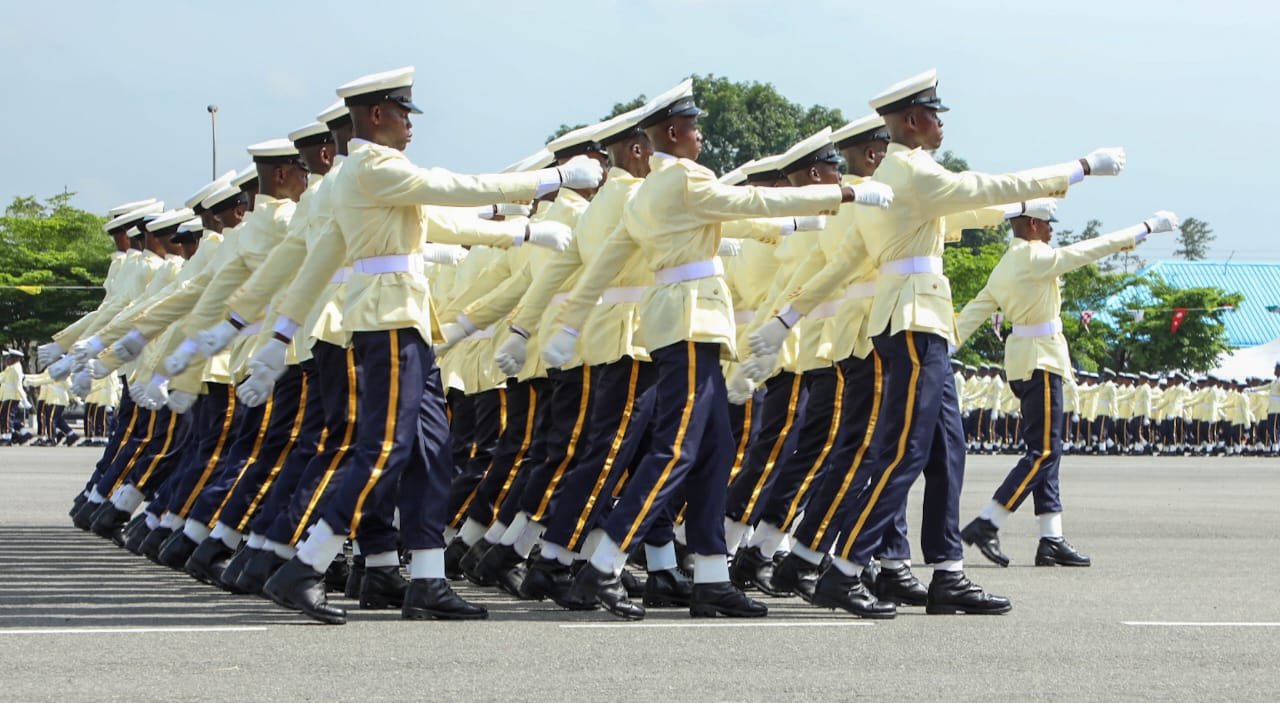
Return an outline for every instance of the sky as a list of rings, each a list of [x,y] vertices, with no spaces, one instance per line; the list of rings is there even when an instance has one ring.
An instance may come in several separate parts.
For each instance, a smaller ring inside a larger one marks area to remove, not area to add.
[[[408,65],[416,66],[415,102],[423,107],[408,154],[416,163],[464,172],[494,171],[537,150],[554,128],[601,119],[616,101],[660,93],[692,73],[771,83],[791,101],[841,108],[849,119],[868,113],[867,99],[902,78],[936,66],[947,112],[944,147],[966,158],[975,170],[1003,172],[1062,162],[1103,146],[1125,146],[1129,165],[1119,178],[1085,180],[1059,207],[1060,228],[1081,229],[1088,218],[1100,219],[1106,231],[1133,224],[1160,208],[1208,221],[1217,235],[1209,258],[1280,262],[1280,241],[1256,210],[1276,197],[1269,189],[1280,150],[1272,139],[1278,96],[1280,3],[1082,0],[1072,3],[982,0],[867,3],[855,0],[629,0],[332,2],[324,0],[224,3],[167,0],[67,1],[56,3],[5,3],[0,22],[0,134],[6,135],[7,153],[0,168],[0,199],[74,191],[74,205],[100,213],[121,202],[155,196],[177,205],[211,179],[210,104],[216,104],[218,172],[248,166],[245,145],[284,135],[306,123],[335,99],[333,88],[363,74]],[[1168,258],[1177,246],[1172,236],[1149,241],[1138,254],[1149,260]]]

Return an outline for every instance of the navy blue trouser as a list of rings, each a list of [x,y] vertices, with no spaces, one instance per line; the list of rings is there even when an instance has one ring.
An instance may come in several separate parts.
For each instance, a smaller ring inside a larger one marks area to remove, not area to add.
[[[157,432],[157,420],[162,414],[166,420],[169,412],[166,407],[154,412],[135,405],[132,417],[132,426],[127,435],[122,437],[117,451],[112,459],[103,470],[97,471],[94,486],[100,495],[109,498],[111,493],[138,460],[146,449],[152,437]],[[163,432],[164,424],[158,428]]]
[[[535,431],[539,405],[545,402],[545,378],[519,382],[513,379],[507,379],[507,425],[499,440],[488,468],[475,491],[466,512],[466,517],[484,525],[491,525],[498,516],[498,509],[506,500],[513,486],[519,466],[524,462],[537,439]]]
[[[152,438],[138,460],[127,474],[121,477],[122,481],[133,485],[145,495],[149,496],[177,470],[189,449],[194,443],[192,429],[194,419],[190,413],[174,413],[166,409],[155,414],[157,424]]]
[[[763,502],[773,484],[777,468],[783,458],[792,452],[795,446],[795,431],[799,426],[800,409],[804,406],[805,391],[802,375],[783,371],[764,382],[765,394],[760,409],[759,430],[747,448],[747,454],[740,470],[729,487],[726,514],[730,519],[745,523]]]
[[[926,480],[921,531],[922,556],[927,564],[963,559],[963,547],[959,532],[959,502],[965,466],[965,444],[955,387],[951,377],[948,340],[938,335],[909,331],[892,335],[882,334],[873,338],[874,347],[884,364],[883,395],[874,431],[867,470],[870,481],[844,512],[836,554],[856,564],[867,565],[906,502],[911,486],[923,472]]]
[[[585,365],[566,370],[549,369],[548,376],[552,389],[544,456],[541,461],[525,470],[526,478],[517,503],[519,510],[525,512],[531,521],[538,522],[544,518],[553,494],[586,447],[589,420],[593,419],[591,413],[591,369]]]
[[[206,394],[198,398],[191,411],[195,413],[192,430],[195,434],[195,443],[184,455],[178,467],[168,481],[173,484],[172,489],[164,491],[169,497],[167,510],[183,518],[189,512],[200,492],[208,481],[225,451],[229,448],[239,419],[244,412],[243,407],[236,399],[234,385],[209,382],[206,386]]]
[[[474,424],[472,435],[473,451],[451,482],[447,514],[451,516],[449,526],[456,528],[461,526],[477,490],[491,463],[499,440],[507,426],[507,391],[503,388],[483,391],[470,397],[471,418]],[[456,427],[460,417],[455,413],[450,427]]]
[[[85,489],[87,491],[95,487],[105,472],[109,470],[115,458],[120,452],[121,447],[128,439],[137,423],[137,415],[140,409],[127,392],[122,393],[120,405],[116,413],[116,418],[101,456],[95,466],[94,470],[86,484]]]
[[[802,376],[806,392],[801,424],[798,430],[795,451],[783,457],[775,471],[776,476],[765,500],[757,504],[757,509],[748,519],[749,525],[764,521],[786,531],[794,520],[806,507],[810,493],[820,479],[828,456],[835,445],[843,411],[845,388],[844,372],[837,366],[806,371]]]
[[[254,459],[264,438],[274,410],[274,398],[268,398],[265,404],[257,407],[245,408],[234,431],[233,439],[214,466],[209,479],[200,490],[186,517],[211,526],[225,499],[245,465]]]
[[[309,360],[301,364],[307,391],[299,401],[303,403],[301,421],[291,448],[286,452],[279,470],[274,479],[265,484],[257,506],[248,510],[246,514],[249,519],[234,527],[239,531],[264,535],[276,518],[287,510],[307,465],[316,454],[325,436],[325,411],[322,399],[321,384],[317,375],[315,361]]]
[[[1059,478],[1059,468],[1062,451],[1061,419],[1062,415],[1062,377],[1044,370],[1037,370],[1030,380],[1010,381],[1011,389],[1020,401],[1022,417],[1022,438],[1026,445],[1026,453],[1017,463],[994,494],[993,499],[1010,511],[1016,511],[1029,494],[1034,495],[1035,514],[1061,513]]]
[[[456,388],[448,388],[446,395],[446,405],[451,433],[451,451],[455,476],[465,468],[475,450],[475,440],[476,428],[474,402],[473,397]]]
[[[400,537],[407,549],[444,548],[443,533],[452,468],[451,444],[443,386],[433,350],[414,329],[355,332],[352,344],[362,371],[357,436],[340,484],[323,504],[323,518],[336,534],[348,533],[368,555],[397,549],[396,532],[390,527],[397,506],[400,512]]]
[[[705,555],[725,554],[724,524],[727,480],[733,460],[733,447],[725,382],[719,363],[720,344],[685,341],[650,351],[656,372],[654,404],[648,450],[631,475],[621,497],[605,523],[606,533],[625,552],[646,535],[670,502],[683,495],[688,498],[685,521],[687,545],[693,553]]]

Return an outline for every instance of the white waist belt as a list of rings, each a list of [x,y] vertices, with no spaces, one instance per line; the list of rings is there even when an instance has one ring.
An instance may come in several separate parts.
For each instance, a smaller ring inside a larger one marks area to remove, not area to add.
[[[605,289],[602,293],[599,304],[610,305],[624,303],[634,303],[639,302],[647,288],[642,286],[637,287],[614,287]]]
[[[352,266],[352,270],[359,273],[373,275],[391,273],[412,272],[421,271],[421,259],[419,255],[400,254],[372,257],[356,260]]]
[[[723,274],[723,266],[720,260],[718,258],[693,262],[657,271],[655,275],[656,282],[661,285],[670,284],[711,277]]]
[[[347,282],[352,272],[352,267],[342,267],[335,272],[331,278],[329,284],[341,284]]]
[[[838,301],[827,301],[815,307],[806,317],[808,320],[819,320],[832,317],[836,313],[838,306]]]
[[[909,275],[922,273],[943,274],[943,260],[939,257],[922,256],[900,259],[887,262],[881,265],[879,270],[881,274]]]
[[[874,297],[876,290],[877,281],[865,281],[852,284],[846,288],[844,298],[849,300],[868,298]]]
[[[743,325],[751,323],[755,318],[755,310],[741,310],[735,311],[734,317],[736,325]]]
[[[1018,337],[1038,337],[1051,336],[1062,331],[1062,326],[1061,320],[1053,320],[1043,323],[1026,325],[1014,324],[1011,336]]]

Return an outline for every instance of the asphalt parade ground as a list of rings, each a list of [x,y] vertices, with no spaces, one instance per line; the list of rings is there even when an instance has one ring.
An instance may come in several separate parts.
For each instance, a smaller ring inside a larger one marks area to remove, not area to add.
[[[0,448],[0,700],[452,700],[775,701],[806,700],[1275,700],[1280,675],[1280,459],[1123,458],[1067,457],[1063,466],[1064,526],[1068,539],[1095,560],[1088,570],[1032,566],[1038,531],[1028,503],[1001,532],[1013,565],[1001,570],[970,549],[965,563],[972,579],[1015,603],[1009,616],[926,616],[922,609],[902,608],[896,620],[871,623],[809,606],[797,598],[767,600],[771,615],[762,621],[692,620],[684,610],[651,610],[643,623],[620,622],[603,613],[568,613],[548,603],[521,602],[489,590],[459,584],[460,593],[490,608],[490,621],[466,623],[403,622],[398,611],[352,611],[346,627],[323,626],[254,597],[227,595],[72,527],[66,513],[100,449]],[[963,508],[966,522],[986,500],[1012,462],[1011,457],[969,457]],[[912,495],[911,530],[919,524],[920,484]]]

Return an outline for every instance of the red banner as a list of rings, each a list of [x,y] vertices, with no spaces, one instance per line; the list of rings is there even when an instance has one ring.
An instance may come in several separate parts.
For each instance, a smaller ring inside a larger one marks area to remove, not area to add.
[[[1187,308],[1175,308],[1171,323],[1171,333],[1176,333],[1179,329],[1187,314]]]

